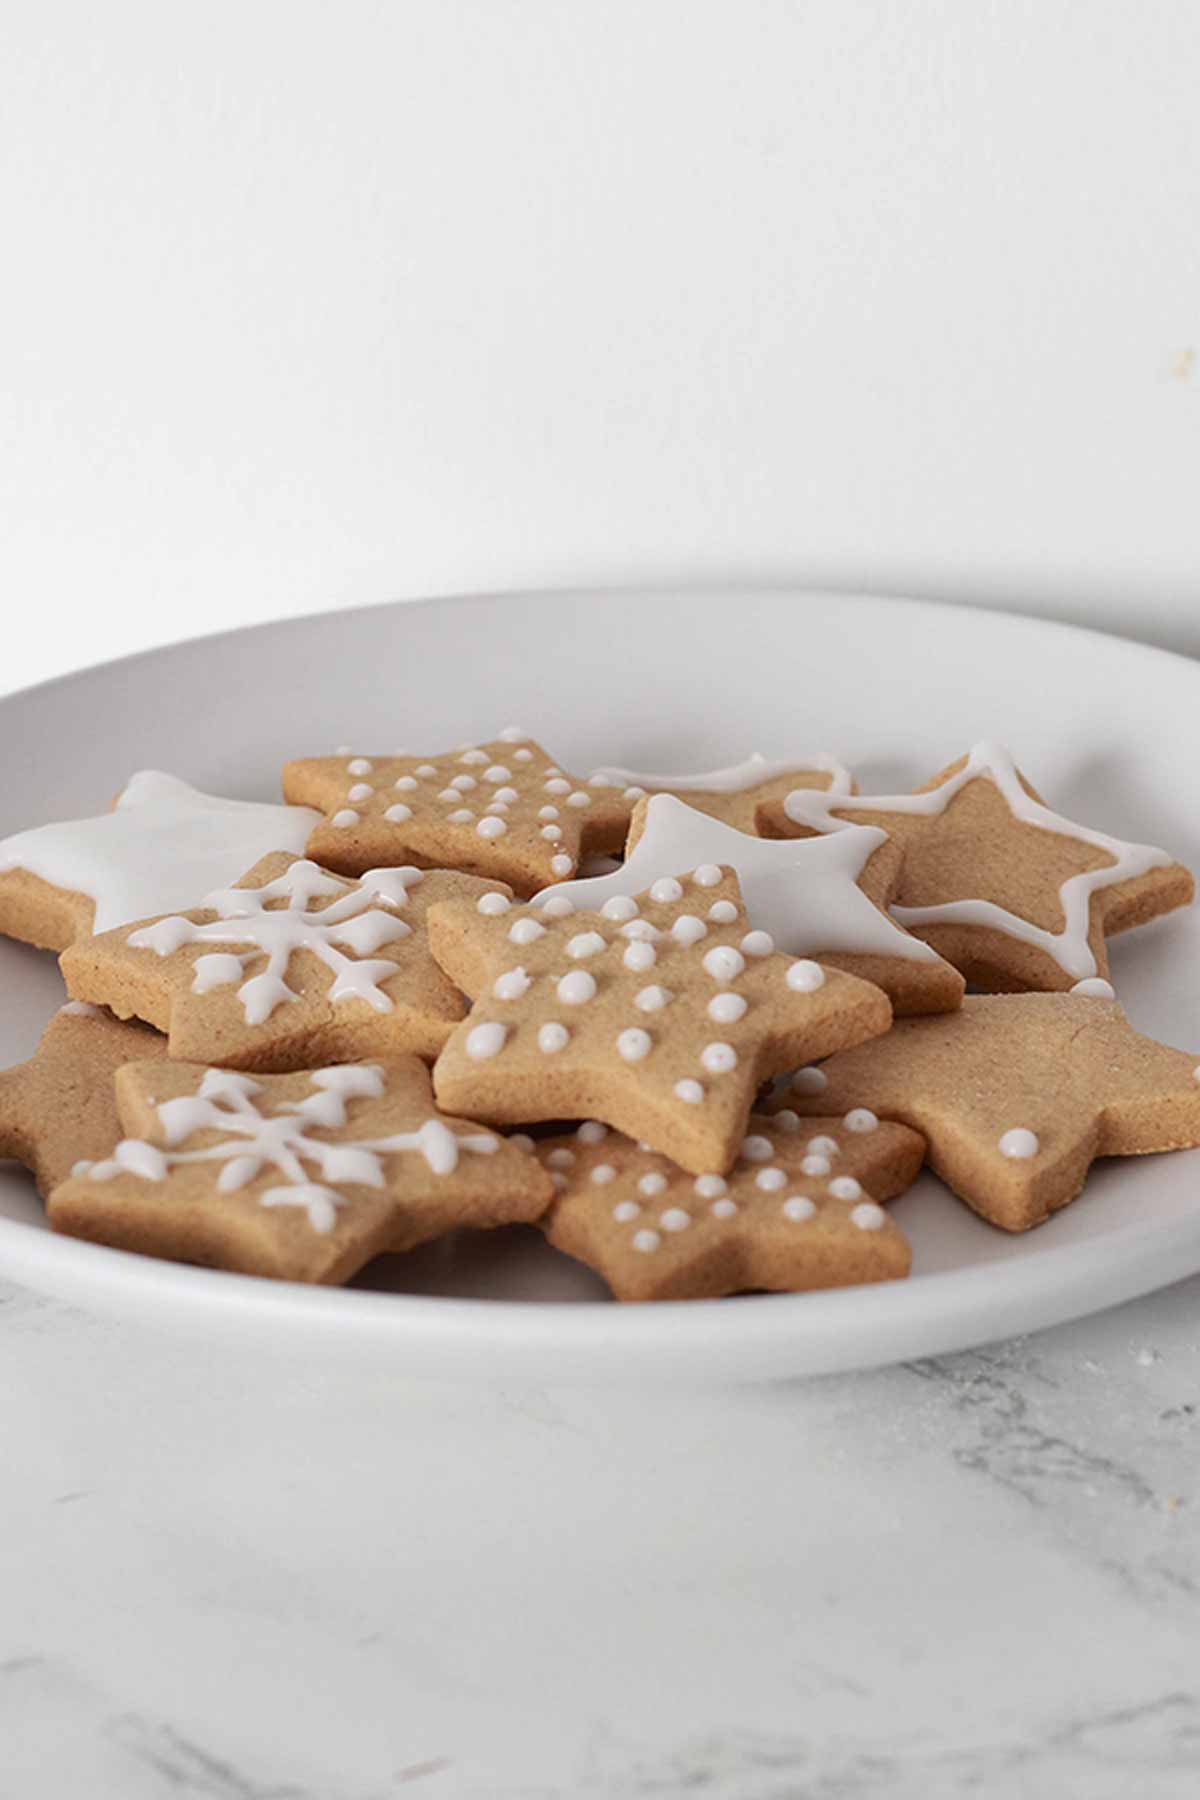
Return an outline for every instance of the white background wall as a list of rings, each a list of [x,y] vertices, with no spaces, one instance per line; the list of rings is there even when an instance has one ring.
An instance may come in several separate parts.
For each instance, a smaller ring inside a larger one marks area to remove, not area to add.
[[[790,579],[994,601],[1098,623],[1200,652],[1200,7],[1192,0],[812,0],[454,0],[205,0],[205,4],[39,2],[6,9],[0,47],[0,592],[17,628],[0,663],[0,685],[156,641],[295,611],[441,590],[695,577]]]

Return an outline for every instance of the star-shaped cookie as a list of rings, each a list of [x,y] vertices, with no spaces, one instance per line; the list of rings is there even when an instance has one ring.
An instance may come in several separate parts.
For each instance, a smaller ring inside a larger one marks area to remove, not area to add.
[[[883,909],[900,871],[900,852],[877,827],[862,827],[848,835],[845,827],[823,839],[783,840],[754,837],[701,813],[673,796],[663,794],[640,801],[634,813],[624,866],[606,876],[555,885],[536,898],[563,895],[579,907],[600,907],[610,897],[637,894],[658,879],[704,863],[728,865],[736,871],[752,926],[767,931],[783,952],[808,957],[874,983],[886,992],[898,1014],[945,1011],[958,1005],[965,987],[961,975],[927,945],[894,924]]]
[[[677,797],[692,808],[750,835],[762,835],[789,791],[810,787],[831,795],[854,794],[855,786],[849,771],[826,751],[788,760],[769,760],[756,750],[741,764],[687,774],[654,773],[613,766],[600,767],[588,777],[588,787],[615,791],[630,818],[638,802],[651,794],[665,793]]]
[[[106,1155],[120,1133],[112,1082],[117,1069],[125,1063],[166,1057],[167,1040],[147,1026],[118,1020],[98,1007],[70,1001],[51,1018],[33,1056],[27,1062],[0,1072],[0,1157],[11,1157],[29,1167],[43,1196],[68,1176],[77,1161]]]
[[[1147,922],[1192,900],[1195,888],[1191,873],[1160,849],[1121,841],[1068,820],[1045,806],[1002,745],[981,742],[913,794],[830,796],[799,788],[768,807],[768,829],[828,833],[864,824],[885,829],[904,849],[903,866],[889,905],[893,918],[955,965],[973,985],[990,990],[1068,990],[1081,981],[1108,980],[1105,937]]]
[[[286,799],[317,808],[324,816],[308,837],[307,853],[324,866],[350,874],[397,863],[463,870],[505,882],[521,895],[574,873],[583,854],[621,849],[629,807],[616,795],[593,789],[566,772],[518,728],[506,728],[495,741],[431,755],[341,755],[288,762],[282,776]]]
[[[248,1069],[285,1070],[371,1055],[413,1052],[432,1060],[466,1010],[461,995],[430,955],[425,926],[428,909],[438,901],[508,895],[504,887],[455,872],[394,868],[371,871],[357,882],[329,874],[308,860],[277,855],[264,858],[235,886],[210,894],[190,910],[80,941],[65,952],[60,963],[71,996],[107,1006],[120,1017],[140,1017],[168,1034],[171,1056]]]
[[[256,1077],[186,1062],[134,1063],[116,1075],[116,1104],[127,1136],[52,1191],[48,1211],[53,1228],[110,1246],[223,1269],[306,1282],[343,1283],[380,1252],[404,1250],[459,1226],[484,1227],[536,1219],[554,1193],[548,1179],[524,1151],[471,1122],[439,1115],[433,1104],[428,1073],[418,1058],[407,1058]]]
[[[1200,1146],[1200,1068],[1197,1057],[1136,1034],[1115,1001],[1081,994],[1031,994],[967,997],[959,1011],[939,1018],[900,1021],[884,1039],[837,1055],[817,1070],[802,1070],[779,1103],[806,1116],[848,1114],[859,1109],[904,1122],[927,1137],[929,1164],[981,1216],[1006,1230],[1021,1231],[1039,1223],[1079,1195],[1093,1159]]]
[[[860,1112],[848,1120],[800,1119],[794,1111],[782,1110],[770,1118],[754,1115],[730,1173],[694,1174],[595,1121],[584,1124],[572,1135],[541,1141],[535,1151],[555,1184],[557,1199],[540,1223],[552,1244],[598,1271],[621,1301],[712,1297],[751,1290],[802,1291],[906,1276],[911,1260],[906,1239],[878,1204],[899,1194],[912,1182],[923,1160],[924,1142],[916,1132]]]
[[[503,908],[493,899],[433,907],[427,921],[433,956],[475,1002],[466,1021],[453,1032],[434,1069],[439,1104],[494,1123],[517,1123],[593,1116],[655,1147],[695,1173],[726,1170],[734,1160],[757,1088],[773,1074],[824,1052],[798,1050],[804,1044],[848,1045],[887,1030],[891,1010],[885,995],[868,983],[777,952],[765,932],[750,929],[734,874],[715,865],[700,865],[687,874],[665,878],[637,897],[613,896],[600,912],[579,912],[563,897],[538,908]]]

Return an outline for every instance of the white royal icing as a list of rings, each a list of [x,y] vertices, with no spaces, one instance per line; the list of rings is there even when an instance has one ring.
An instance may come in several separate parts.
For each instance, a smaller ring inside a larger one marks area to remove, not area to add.
[[[1010,751],[997,743],[984,741],[973,747],[959,772],[935,788],[924,793],[881,796],[828,796],[813,790],[796,789],[785,798],[784,809],[790,819],[822,833],[835,834],[853,827],[850,821],[833,816],[832,809],[931,817],[942,813],[957,794],[973,779],[983,777],[994,781],[1014,817],[1024,823],[1108,853],[1113,859],[1110,865],[1068,877],[1058,889],[1064,924],[1061,932],[1048,931],[988,900],[967,899],[920,907],[891,906],[891,915],[904,927],[955,924],[989,927],[1041,950],[1077,980],[1097,977],[1097,965],[1087,941],[1091,895],[1113,884],[1129,880],[1173,861],[1162,849],[1118,840],[1062,817],[1026,794]]]
[[[265,1114],[255,1099],[264,1088],[248,1076],[212,1069],[206,1071],[197,1094],[161,1102],[155,1109],[165,1141],[165,1149],[140,1140],[122,1140],[111,1158],[91,1165],[87,1178],[101,1183],[125,1172],[152,1181],[164,1180],[173,1166],[216,1161],[222,1164],[216,1183],[220,1193],[237,1193],[267,1168],[278,1170],[283,1180],[257,1196],[263,1207],[296,1206],[305,1210],[313,1230],[328,1235],[348,1197],[337,1191],[338,1185],[384,1186],[383,1157],[408,1152],[421,1153],[433,1175],[446,1176],[457,1168],[461,1153],[492,1154],[500,1141],[488,1132],[456,1133],[442,1120],[432,1116],[413,1132],[327,1143],[307,1135],[314,1128],[338,1129],[346,1123],[346,1099],[381,1096],[386,1088],[381,1070],[366,1064],[311,1072],[312,1095],[300,1102],[284,1103]],[[200,1131],[220,1131],[226,1134],[217,1144],[190,1151],[184,1146]],[[303,1165],[315,1163],[323,1181],[311,1181]]]
[[[998,1147],[1002,1155],[1010,1159],[1025,1160],[1035,1157],[1040,1149],[1040,1142],[1036,1134],[1027,1128],[1017,1127],[1006,1131],[998,1140]]]
[[[739,764],[688,774],[655,773],[603,765],[589,776],[589,784],[598,787],[611,787],[672,790],[680,792],[731,793],[742,792],[768,781],[807,770],[816,770],[830,774],[829,793],[850,793],[852,783],[849,771],[828,753],[821,752],[812,756],[770,761],[756,751]]]
[[[95,904],[93,928],[97,933],[196,904],[197,896],[240,877],[263,856],[275,850],[298,855],[321,815],[307,808],[228,799],[206,793],[165,772],[144,769],[130,778],[111,812],[89,818],[35,827],[0,841],[0,871],[21,868],[60,889],[85,895]]]

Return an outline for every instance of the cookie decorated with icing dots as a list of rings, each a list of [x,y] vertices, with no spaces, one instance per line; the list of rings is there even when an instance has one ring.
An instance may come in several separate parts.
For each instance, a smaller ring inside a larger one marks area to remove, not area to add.
[[[129,1251],[244,1273],[312,1283],[344,1283],[377,1254],[404,1250],[458,1227],[482,1228],[537,1219],[554,1191],[534,1158],[473,1122],[444,1116],[434,1108],[427,1069],[416,1057],[345,1065],[283,1075],[254,1076],[187,1062],[133,1063],[117,1072],[116,1106],[126,1135],[52,1191],[47,1212],[54,1230]]]
[[[1009,1231],[1026,1230],[1077,1198],[1093,1160],[1200,1146],[1200,1066],[1198,1058],[1135,1033],[1115,1001],[1085,994],[1031,993],[1000,996],[968,996],[959,1012],[938,1018],[901,1020],[886,1037],[837,1055],[817,1069],[802,1069],[776,1104],[806,1116],[850,1115],[861,1109],[909,1125],[926,1136],[930,1166],[984,1219]]]
[[[616,796],[590,787],[563,770],[541,747],[516,728],[508,728],[494,741],[430,755],[344,755],[292,761],[283,770],[285,798],[317,809],[325,815],[307,839],[308,854],[323,865],[351,875],[392,863],[458,869],[505,882],[522,895],[574,873],[583,855],[621,849],[629,807]]]
[[[856,790],[850,771],[826,751],[789,760],[769,760],[756,750],[740,764],[686,774],[655,773],[614,766],[603,766],[589,775],[587,787],[618,795],[630,821],[637,803],[650,795],[663,793],[675,796],[694,809],[751,835],[773,835],[771,823],[788,792],[811,787],[831,796],[854,794]]]
[[[868,980],[887,993],[898,1015],[943,1011],[958,1006],[964,991],[963,976],[930,947],[895,923],[885,909],[900,874],[901,851],[879,827],[859,827],[852,835],[843,830],[824,839],[783,840],[754,836],[707,815],[674,796],[662,794],[639,801],[633,815],[624,865],[601,877],[554,885],[536,898],[565,897],[578,906],[600,908],[610,899],[649,889],[656,880],[702,863],[727,865],[735,869],[752,927],[767,933],[780,950]]]
[[[121,1133],[112,1082],[118,1068],[132,1061],[147,1062],[167,1056],[166,1038],[143,1024],[118,1020],[101,1008],[70,1000],[51,1018],[31,1059],[0,1073],[0,1157],[11,1157],[30,1168],[42,1196],[68,1177],[77,1161],[106,1156]]]
[[[39,826],[0,840],[0,933],[58,952],[81,938],[191,904],[195,896],[227,883],[269,852],[299,853],[320,816],[307,808],[229,799],[205,793],[162,771],[144,770],[131,777],[109,811],[94,817]]]
[[[599,912],[579,912],[562,896],[536,908],[507,906],[495,897],[431,908],[428,918],[429,942],[438,963],[474,999],[469,1017],[453,1032],[434,1068],[439,1104],[496,1123],[521,1123],[593,1116],[653,1146],[695,1173],[726,1170],[735,1158],[756,1091],[771,1075],[824,1052],[800,1045],[845,1046],[887,1030],[892,1012],[884,994],[866,982],[777,952],[766,933],[750,928],[734,874],[715,865],[699,865],[686,874],[659,879],[646,894],[613,896]]]
[[[209,894],[190,909],[87,939],[66,950],[60,963],[71,996],[107,1006],[120,1017],[138,1017],[168,1034],[171,1056],[230,1067],[280,1071],[369,1056],[413,1052],[432,1060],[466,1011],[462,995],[431,956],[425,927],[429,910],[437,902],[507,897],[508,889],[461,873],[400,867],[376,870],[353,882],[331,874],[307,859],[269,855],[232,887]]]
[[[1108,980],[1106,937],[1146,923],[1193,900],[1194,882],[1190,872],[1160,848],[1125,842],[1051,812],[1017,768],[1009,751],[997,744],[981,743],[911,795],[824,795],[800,787],[768,806],[771,830],[829,834],[862,824],[885,830],[903,849],[903,865],[890,901],[891,917],[957,967],[973,985],[990,991],[1069,990],[1079,983]]]
[[[570,1135],[542,1141],[535,1150],[555,1185],[556,1199],[540,1223],[551,1243],[599,1273],[620,1300],[711,1298],[752,1290],[794,1292],[900,1278],[910,1272],[908,1241],[880,1205],[908,1188],[924,1160],[924,1142],[917,1132],[861,1112],[844,1119],[802,1119],[785,1109],[770,1118],[752,1114],[732,1170],[696,1174],[592,1120]]]

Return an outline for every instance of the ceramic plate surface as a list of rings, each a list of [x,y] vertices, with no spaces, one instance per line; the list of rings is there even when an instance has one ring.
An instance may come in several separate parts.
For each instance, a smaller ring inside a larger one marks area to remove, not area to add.
[[[1004,739],[1054,808],[1117,835],[1160,843],[1200,867],[1200,668],[1185,659],[1077,629],[966,608],[800,592],[694,591],[484,597],[338,613],[209,638],[86,671],[0,701],[0,831],[99,811],[137,767],[160,766],[212,792],[273,800],[286,757],[403,745],[438,751],[517,722],[578,773],[602,763],[686,770],[740,761],[753,748],[775,757],[829,749],[851,765],[863,787],[888,792],[917,784],[982,736]],[[1079,1201],[1031,1235],[1013,1238],[984,1225],[928,1174],[893,1208],[915,1249],[909,1282],[808,1295],[618,1308],[597,1280],[524,1228],[457,1238],[376,1265],[349,1290],[317,1290],[182,1267],[58,1238],[47,1230],[29,1179],[11,1165],[0,1166],[0,1275],[32,1288],[168,1328],[272,1340],[280,1349],[393,1358],[397,1367],[483,1379],[700,1380],[794,1376],[939,1353],[1073,1318],[1200,1271],[1200,1153],[1101,1163]],[[1200,1048],[1200,923],[1194,909],[1113,944],[1113,981],[1136,1027],[1178,1046]],[[0,940],[0,1062],[26,1057],[63,993],[53,957]]]

